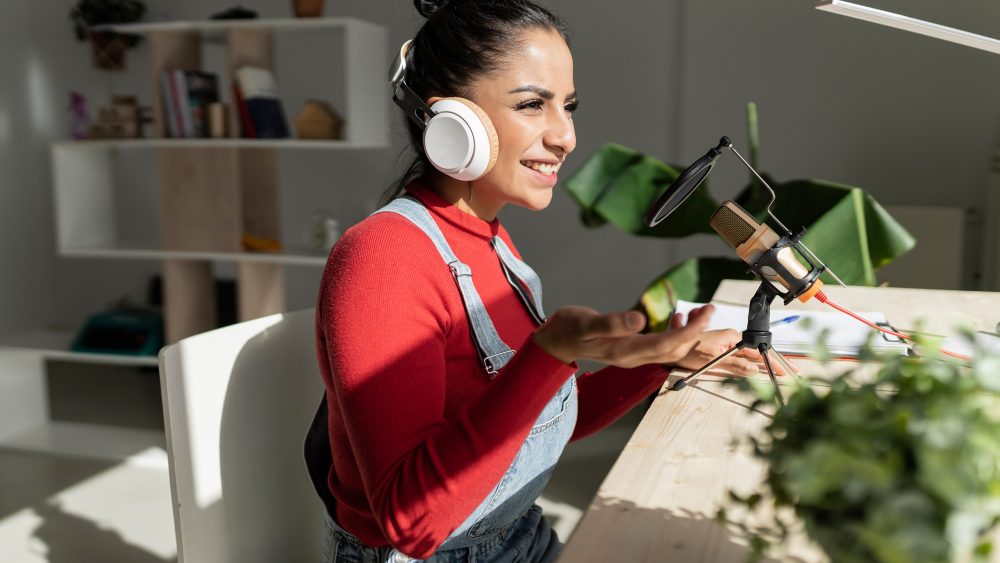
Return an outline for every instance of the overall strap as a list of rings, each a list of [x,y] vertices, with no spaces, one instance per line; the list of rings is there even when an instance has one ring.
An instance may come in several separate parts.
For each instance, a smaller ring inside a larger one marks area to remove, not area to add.
[[[409,196],[401,196],[373,213],[393,212],[403,216],[415,224],[431,239],[445,263],[449,266],[462,297],[475,343],[485,370],[491,378],[507,363],[514,354],[513,350],[503,342],[498,334],[472,281],[472,271],[456,257],[430,213],[418,200]]]
[[[493,236],[492,243],[500,259],[503,270],[509,282],[518,294],[537,324],[541,325],[546,319],[542,303],[542,288],[540,279],[534,270],[524,262],[518,259],[512,252],[500,236]]]

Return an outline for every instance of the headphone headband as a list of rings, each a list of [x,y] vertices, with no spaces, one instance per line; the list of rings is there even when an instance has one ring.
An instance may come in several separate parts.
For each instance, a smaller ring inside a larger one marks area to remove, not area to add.
[[[389,69],[388,78],[393,91],[392,99],[423,132],[423,148],[428,160],[435,168],[451,177],[465,181],[471,181],[481,177],[492,169],[496,161],[499,145],[495,129],[487,114],[472,101],[460,98],[450,98],[438,99],[431,107],[406,84],[406,57],[412,45],[412,39],[403,44]]]
[[[426,126],[427,121],[436,114],[420,97],[413,92],[405,82],[406,64],[406,56],[412,44],[412,39],[403,43],[389,70],[389,82],[393,90],[393,100],[404,112],[410,118],[423,130]]]

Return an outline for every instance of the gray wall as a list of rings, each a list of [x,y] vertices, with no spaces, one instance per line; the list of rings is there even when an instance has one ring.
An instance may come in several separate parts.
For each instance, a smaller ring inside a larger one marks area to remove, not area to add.
[[[817,178],[863,187],[884,204],[980,207],[984,201],[991,154],[1000,134],[1000,56],[813,9],[812,1],[764,0],[742,2],[701,0],[685,2],[681,110],[672,126],[679,151],[670,156],[686,163],[702,154],[726,133],[746,155],[745,103],[752,100],[758,104],[761,138],[760,165],[778,179]],[[1000,38],[1000,4],[986,0],[962,0],[946,3],[929,0],[866,0],[861,4]],[[730,196],[747,183],[747,174],[736,159],[728,159],[713,172],[712,194],[721,199]],[[719,241],[710,238],[674,244],[677,258],[713,249],[729,252]]]
[[[813,10],[811,1],[759,0],[752,2],[623,0],[600,10],[592,2],[547,1],[571,26],[581,111],[577,115],[578,149],[564,169],[564,177],[600,144],[613,140],[675,163],[689,163],[725,133],[745,148],[744,106],[756,100],[761,116],[762,167],[780,179],[814,177],[863,186],[885,203],[974,206],[982,201],[991,150],[1000,139],[1000,57]],[[71,325],[125,292],[144,299],[144,277],[158,271],[158,264],[54,258],[47,141],[65,136],[65,95],[70,87],[90,93],[92,106],[108,100],[107,76],[89,67],[88,50],[71,37],[63,3],[33,3],[31,7],[4,6],[3,66],[11,80],[1,93],[16,144],[4,140],[3,226],[18,233],[0,240],[23,274],[0,277],[0,332],[31,326],[43,319]],[[729,253],[723,244],[708,235],[670,242],[633,239],[608,227],[587,231],[579,223],[575,206],[559,188],[551,206],[540,214],[511,208],[501,218],[546,284],[547,308],[575,302],[604,310],[629,307],[649,280],[674,261],[703,252]],[[388,150],[345,153],[286,152],[281,155],[282,211],[286,241],[298,241],[305,219],[317,208],[333,209],[345,227],[363,217],[394,174],[402,137],[394,114],[394,147]],[[323,56],[337,39],[279,37],[278,74],[284,95],[291,100],[326,91],[336,103],[338,94],[336,58]],[[1000,7],[993,2],[963,0],[961,9],[929,0],[869,4],[981,33],[994,35]],[[327,14],[362,17],[388,26],[391,49],[410,36],[422,21],[408,0],[329,3]],[[136,224],[155,217],[155,193],[148,179],[153,159],[131,152],[123,161],[118,188],[129,194],[127,214]],[[150,19],[192,19],[230,6],[231,1],[150,0]],[[144,46],[130,52],[129,70],[113,78],[112,89],[149,101]],[[320,268],[287,268],[290,309],[313,306]],[[747,178],[735,161],[723,162],[713,177],[712,194],[719,198],[734,194]],[[291,15],[288,0],[244,1],[245,5],[271,18]],[[49,93],[29,105],[29,60],[35,60]],[[29,107],[38,107],[45,124],[31,123]],[[220,52],[206,52],[209,64],[220,60]],[[292,115],[299,109],[294,101],[286,110]]]
[[[47,124],[39,112],[32,112],[31,100],[37,96],[38,72],[37,42],[33,41],[28,26],[30,15],[27,3],[0,3],[0,20],[11,24],[0,37],[0,75],[6,77],[5,86],[0,89],[0,170],[3,174],[0,184],[0,253],[3,257],[4,266],[0,279],[0,333],[10,332],[33,324],[38,318],[47,319],[51,316],[54,262],[51,251],[53,238],[47,194],[48,176],[42,137]]]

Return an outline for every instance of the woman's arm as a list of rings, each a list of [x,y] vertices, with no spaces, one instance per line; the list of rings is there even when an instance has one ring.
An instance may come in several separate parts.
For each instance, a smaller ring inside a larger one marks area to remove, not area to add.
[[[578,378],[579,408],[577,423],[571,440],[577,440],[593,434],[606,427],[631,410],[634,406],[660,389],[671,371],[659,365],[653,364],[630,368],[624,368],[609,366],[598,371],[585,373]]]

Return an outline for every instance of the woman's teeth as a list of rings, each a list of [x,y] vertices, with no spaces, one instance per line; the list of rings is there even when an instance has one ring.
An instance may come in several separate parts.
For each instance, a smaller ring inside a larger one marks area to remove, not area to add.
[[[533,161],[521,161],[521,164],[544,174],[551,174],[555,173],[559,170],[561,163],[545,163]]]

